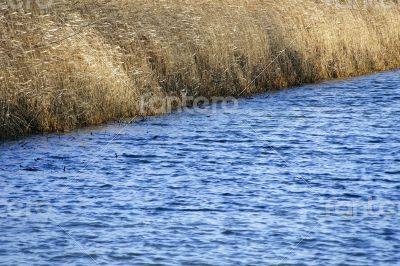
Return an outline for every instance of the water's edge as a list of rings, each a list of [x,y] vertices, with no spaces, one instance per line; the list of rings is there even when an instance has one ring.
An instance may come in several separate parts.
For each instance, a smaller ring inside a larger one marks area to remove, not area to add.
[[[176,109],[172,108],[174,109],[169,110],[170,112],[158,114],[143,116],[138,116],[123,118],[116,120],[111,120],[103,123],[83,126],[66,131],[44,132],[30,131],[26,134],[22,134],[19,136],[9,136],[6,138],[0,138],[0,145],[3,144],[14,141],[29,140],[30,137],[45,136],[50,137],[56,135],[58,136],[66,134],[70,134],[77,131],[89,132],[103,129],[115,125],[125,125],[145,120],[151,118],[159,117],[170,114],[176,112]],[[305,86],[316,85],[321,85],[330,83],[355,80],[374,75],[395,72],[399,70],[399,68],[394,68],[383,71],[379,71],[367,73],[357,76],[351,76],[334,79],[326,80],[321,80],[317,82],[313,83],[307,83],[274,89],[240,97],[238,98],[231,96],[223,98],[235,98],[237,101],[244,100],[247,98],[267,96],[271,94],[276,93],[282,91],[300,88]],[[183,110],[193,108],[192,104],[185,107],[181,106],[177,108],[183,111]]]

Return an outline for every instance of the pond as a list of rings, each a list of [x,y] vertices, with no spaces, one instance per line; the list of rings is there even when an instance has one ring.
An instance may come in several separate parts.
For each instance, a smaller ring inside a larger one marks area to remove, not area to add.
[[[400,71],[394,71],[359,78],[308,85],[244,99],[223,106],[216,104],[159,117],[154,117],[128,124],[112,124],[61,135],[34,136],[0,145],[0,265],[395,265],[400,263]]]

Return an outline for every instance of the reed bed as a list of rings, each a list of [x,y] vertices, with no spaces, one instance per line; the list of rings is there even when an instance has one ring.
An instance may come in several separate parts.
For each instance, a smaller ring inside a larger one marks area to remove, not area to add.
[[[138,106],[152,97],[179,96],[182,90],[190,96],[242,96],[299,84],[358,75],[400,67],[400,9],[397,1],[339,1],[334,5],[332,1],[302,0],[221,0],[217,1],[201,0],[104,0],[50,1],[47,6],[36,4],[35,0],[18,7],[10,6],[9,0],[0,0],[0,138],[16,137],[32,132],[47,132],[66,131],[78,127],[131,117],[154,115],[161,111]]]

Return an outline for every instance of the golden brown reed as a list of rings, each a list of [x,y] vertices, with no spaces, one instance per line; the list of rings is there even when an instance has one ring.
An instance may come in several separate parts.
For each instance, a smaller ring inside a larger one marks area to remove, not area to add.
[[[392,1],[365,5],[360,1],[358,5],[331,5],[317,0],[197,0],[107,0],[53,1],[49,9],[40,9],[31,4],[30,9],[13,10],[2,0],[0,8],[0,138],[18,136],[30,132],[66,131],[76,127],[102,123],[106,121],[142,115],[153,115],[157,112],[149,108],[139,109],[140,99],[144,97],[178,95],[183,88],[190,96],[240,96],[288,86],[328,79],[359,75],[371,72],[392,69],[400,66],[400,7]]]

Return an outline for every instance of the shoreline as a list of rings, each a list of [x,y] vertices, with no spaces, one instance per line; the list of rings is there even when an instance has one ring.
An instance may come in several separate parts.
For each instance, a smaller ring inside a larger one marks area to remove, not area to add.
[[[199,108],[199,106],[187,106],[185,107],[181,106],[166,113],[161,113],[150,116],[132,117],[116,120],[111,120],[100,124],[90,125],[79,127],[64,131],[54,132],[31,132],[28,134],[1,139],[0,145],[14,142],[23,141],[28,138],[41,137],[61,137],[66,135],[78,133],[87,134],[91,134],[94,132],[100,132],[103,128],[105,133],[118,134],[117,132],[108,132],[107,128],[115,126],[120,126],[124,127],[127,125],[134,123],[138,123],[152,119],[162,118],[166,115],[173,115]],[[307,83],[276,89],[269,92],[263,92],[240,97],[236,99],[238,102],[233,104],[239,104],[240,101],[244,100],[248,97],[261,97],[270,95],[288,90],[300,89],[305,86],[316,86],[320,85],[322,86],[328,83],[337,83],[360,79],[382,74],[396,72],[400,72],[400,68],[393,69],[368,73],[358,76],[344,77],[339,79],[323,80],[312,83]],[[220,102],[211,102],[204,105],[212,105],[225,104]],[[192,111],[196,113],[196,110]]]

